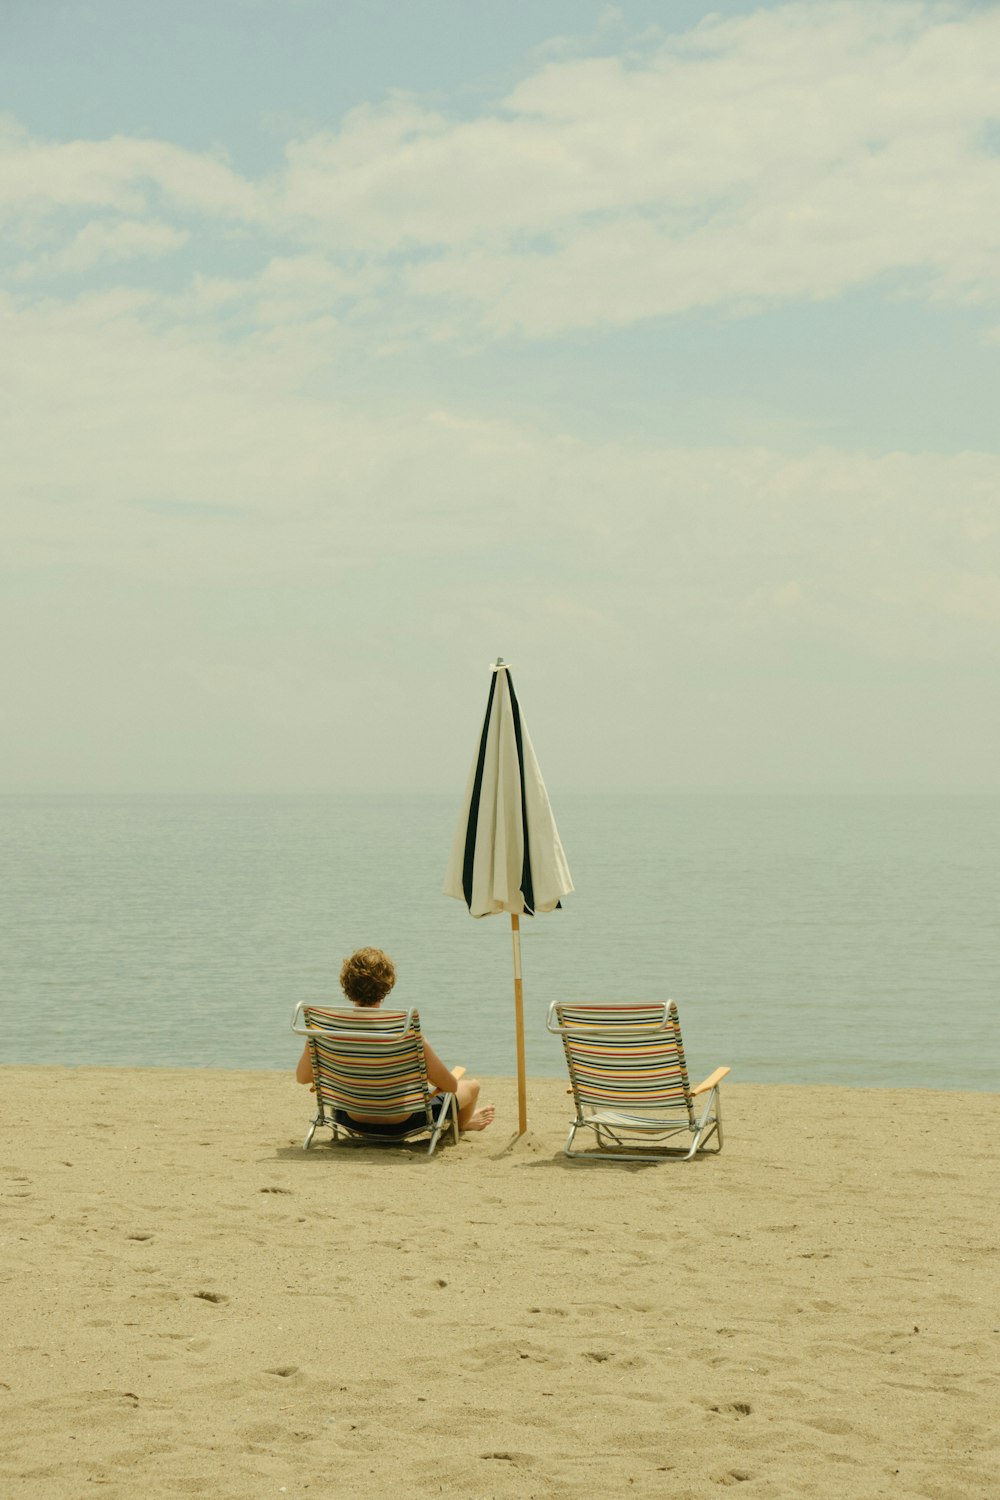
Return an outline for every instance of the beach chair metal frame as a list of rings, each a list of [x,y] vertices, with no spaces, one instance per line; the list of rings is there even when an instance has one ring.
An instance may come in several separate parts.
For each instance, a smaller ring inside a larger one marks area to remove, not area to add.
[[[299,1002],[292,1017],[292,1030],[307,1039],[313,1071],[317,1108],[302,1145],[308,1151],[318,1127],[330,1127],[335,1142],[343,1135],[375,1144],[395,1145],[430,1132],[427,1154],[431,1156],[448,1126],[456,1143],[459,1138],[457,1095],[432,1093],[427,1080],[419,1015],[415,1008],[407,1011],[321,1007]],[[389,1135],[369,1129],[367,1122],[338,1118],[337,1113],[353,1110],[376,1117],[418,1113],[422,1108],[425,1118],[406,1131]]]
[[[562,1037],[576,1110],[563,1153],[574,1159],[656,1161],[691,1158],[706,1152],[712,1140],[711,1155],[721,1151],[723,1142],[720,1084],[731,1068],[721,1066],[694,1088],[690,1088],[676,1004],[670,1001],[660,1004],[570,1004],[553,1002],[548,1011],[547,1030]],[[575,1139],[580,1129],[593,1130],[598,1150],[573,1150]],[[664,1144],[688,1132],[690,1144],[680,1147]],[[640,1143],[656,1150],[637,1151],[629,1147]]]

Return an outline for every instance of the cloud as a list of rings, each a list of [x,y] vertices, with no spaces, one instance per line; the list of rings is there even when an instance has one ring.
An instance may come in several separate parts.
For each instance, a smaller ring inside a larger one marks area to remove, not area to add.
[[[259,222],[263,211],[258,190],[238,176],[217,156],[190,151],[162,141],[121,136],[99,141],[80,140],[63,142],[37,140],[8,116],[0,121],[0,214],[11,219],[21,212],[37,219],[69,209],[105,208],[129,215],[141,214],[153,193],[163,195],[179,208],[199,211],[212,217],[232,217],[248,222]]]
[[[537,63],[507,95],[466,119],[399,93],[350,111],[337,128],[289,141],[282,168],[254,182],[238,175],[223,158],[148,139],[42,142],[10,123],[0,139],[0,207],[22,239],[37,236],[41,268],[85,271],[97,262],[98,241],[110,255],[141,221],[154,237],[190,231],[203,270],[191,296],[238,303],[261,324],[355,308],[359,317],[384,322],[386,337],[555,338],[578,329],[624,326],[714,306],[742,315],[779,303],[828,299],[875,280],[898,293],[982,308],[994,324],[1000,291],[1000,155],[989,145],[998,115],[994,60],[1000,52],[1000,12],[970,5],[845,2],[783,5],[728,19],[712,15],[684,34],[646,34],[614,55],[564,56]],[[258,240],[259,269],[227,275],[227,236],[235,230]],[[266,285],[282,262],[303,270],[272,297]],[[49,240],[65,216],[88,211],[94,223],[72,222],[58,245]],[[93,215],[120,215],[115,229]]]
[[[662,388],[638,417],[614,398],[625,341],[565,337],[714,307],[739,316],[876,282],[885,294],[959,305],[996,326],[1000,275],[994,68],[1000,25],[995,7],[871,3],[782,5],[668,36],[653,31],[609,55],[610,31],[534,53],[518,85],[471,117],[399,93],[350,113],[336,127],[290,141],[282,167],[252,181],[222,156],[149,139],[45,142],[10,122],[0,132],[0,205],[13,280],[0,302],[3,612],[7,717],[28,727],[11,761],[21,785],[395,784],[402,726],[416,781],[440,779],[441,728],[464,714],[454,685],[499,650],[536,675],[537,702],[591,709],[631,731],[575,735],[565,754],[583,780],[781,785],[787,772],[838,785],[875,767],[890,787],[904,762],[940,782],[995,783],[1000,455],[980,451],[871,452],[817,445],[788,387],[813,356],[779,346],[817,326],[794,318],[754,335],[769,371],[739,389],[768,445],[687,444],[658,438]],[[698,367],[711,432],[731,434],[732,387],[713,380],[718,342]],[[954,413],[991,354],[956,362]],[[483,347],[509,337],[565,341],[555,352]],[[586,425],[600,398],[573,403],[590,378],[611,409],[597,432]],[[832,356],[832,381],[855,370],[847,339]],[[391,724],[355,713],[355,703],[391,703]],[[649,371],[665,345],[637,339]]]
[[[1000,158],[984,144],[985,127],[997,113],[992,61],[1000,49],[1000,16],[995,12],[956,13],[926,6],[788,6],[733,21],[711,21],[631,65],[618,58],[553,64],[515,90],[506,102],[511,119],[490,126],[498,138],[490,149],[485,126],[475,123],[425,143],[439,185],[463,180],[465,152],[477,134],[477,184],[450,219],[443,203],[434,221],[445,249],[410,270],[410,285],[419,294],[461,301],[491,333],[553,336],[577,328],[633,322],[719,304],[743,311],[767,303],[825,298],[890,274],[934,297],[972,303],[1000,298]],[[416,238],[422,231],[422,217],[408,218],[404,202],[403,221]],[[506,187],[510,167],[523,173],[520,191]],[[489,172],[502,153],[507,159],[494,184]],[[519,243],[528,233],[543,237],[540,243]],[[471,221],[484,199],[491,205]]]
[[[211,318],[239,322],[245,330],[264,329],[310,321],[314,333],[330,334],[335,325],[331,316],[338,311],[355,308],[374,295],[386,278],[384,271],[374,264],[349,271],[322,254],[308,253],[273,257],[251,276],[229,277],[196,273],[184,290],[158,299],[159,321],[174,319],[180,324]]]
[[[0,381],[19,393],[0,418],[6,501],[0,521],[0,547],[7,569],[27,576],[144,581],[158,587],[331,589],[365,608],[362,585],[368,583],[394,619],[425,598],[441,633],[489,630],[492,619],[522,617],[571,650],[574,637],[604,658],[618,650],[714,661],[724,670],[813,642],[860,660],[983,659],[996,653],[996,634],[981,630],[996,608],[1000,456],[984,453],[871,455],[822,447],[795,456],[764,448],[710,448],[554,435],[528,423],[477,418],[417,392],[402,410],[367,389],[349,399],[302,389],[315,355],[310,328],[265,331],[238,343],[219,336],[211,326],[158,330],[149,324],[149,293],[95,293],[74,303],[2,304]]]
[[[22,281],[38,276],[64,275],[83,272],[103,263],[162,256],[184,245],[189,239],[189,232],[161,222],[125,219],[116,221],[92,221],[83,228],[59,251],[41,254],[15,268],[14,277]]]

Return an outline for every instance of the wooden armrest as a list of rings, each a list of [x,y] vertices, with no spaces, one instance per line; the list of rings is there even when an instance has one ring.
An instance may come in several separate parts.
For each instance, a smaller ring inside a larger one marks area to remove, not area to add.
[[[727,1066],[718,1068],[708,1077],[691,1090],[691,1097],[716,1087],[727,1074],[731,1071],[730,1067]]]
[[[450,1069],[454,1077],[459,1080],[465,1075],[467,1071],[466,1067],[460,1065]],[[434,1097],[440,1094],[442,1091],[435,1087],[431,1089],[429,1085],[429,1091],[430,1097]]]

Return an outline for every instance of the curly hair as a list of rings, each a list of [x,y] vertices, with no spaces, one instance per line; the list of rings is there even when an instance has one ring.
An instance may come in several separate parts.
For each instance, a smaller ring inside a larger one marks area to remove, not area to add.
[[[344,960],[340,973],[340,983],[345,994],[355,1004],[362,1007],[373,1007],[378,1005],[392,989],[396,981],[396,971],[391,959],[381,950],[370,946],[358,950]]]

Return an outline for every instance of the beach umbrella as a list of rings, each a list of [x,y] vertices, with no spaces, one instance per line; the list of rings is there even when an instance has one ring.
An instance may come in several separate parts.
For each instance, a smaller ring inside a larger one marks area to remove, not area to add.
[[[520,934],[520,915],[554,910],[573,886],[545,787],[511,681],[509,666],[500,658],[493,666],[486,712],[477,752],[467,784],[444,885],[444,894],[464,900],[472,917],[479,918],[503,912],[510,913],[513,945],[515,1020],[518,1081],[519,1133],[526,1131],[526,1096]]]

